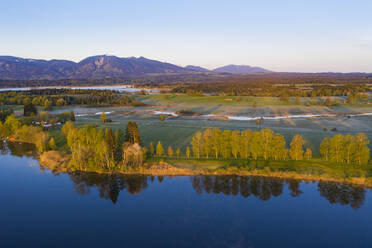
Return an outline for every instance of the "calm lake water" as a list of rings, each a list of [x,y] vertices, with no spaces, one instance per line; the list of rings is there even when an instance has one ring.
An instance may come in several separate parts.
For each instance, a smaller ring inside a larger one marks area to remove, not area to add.
[[[113,85],[111,86],[86,86],[68,87],[54,86],[36,87],[32,87],[12,88],[0,88],[0,92],[7,91],[29,91],[33,89],[39,90],[42,89],[62,89],[66,88],[75,89],[82,89],[103,90],[109,90],[123,92],[134,93],[139,92],[143,90],[150,94],[157,94],[161,91],[158,89],[152,89],[136,88],[129,85]]]
[[[365,188],[333,183],[304,182],[257,177],[215,176],[181,177],[112,176],[87,173],[61,174],[57,175],[41,169],[27,145],[0,143],[0,247],[339,247],[372,247],[372,238],[370,227],[372,223],[372,195],[370,190]]]

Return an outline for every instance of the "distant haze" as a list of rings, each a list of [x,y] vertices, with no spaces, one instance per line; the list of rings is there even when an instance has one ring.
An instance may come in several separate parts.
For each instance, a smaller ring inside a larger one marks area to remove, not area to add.
[[[260,67],[256,67],[245,65],[230,65],[226,66],[220,67],[219,68],[212,70],[215,72],[220,72],[238,74],[244,74],[262,72],[271,72],[268,70]]]

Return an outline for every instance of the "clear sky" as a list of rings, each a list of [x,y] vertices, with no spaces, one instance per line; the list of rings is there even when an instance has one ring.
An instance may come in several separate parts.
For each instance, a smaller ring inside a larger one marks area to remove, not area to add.
[[[103,54],[112,54],[120,57],[141,56],[168,62],[183,66],[190,64],[213,68],[229,64],[242,64],[258,66],[277,71],[317,72],[322,71],[353,72],[372,72],[372,0],[186,0],[22,0],[0,0],[0,54],[31,58],[80,60],[88,56]]]

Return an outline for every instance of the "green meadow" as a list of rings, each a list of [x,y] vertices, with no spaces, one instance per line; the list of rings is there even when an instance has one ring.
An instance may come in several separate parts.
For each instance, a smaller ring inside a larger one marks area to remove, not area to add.
[[[135,108],[131,107],[93,108],[75,107],[71,108],[77,113],[77,125],[91,124],[100,127],[125,128],[127,121],[136,121],[141,133],[143,144],[147,145],[151,142],[161,141],[165,147],[171,146],[175,149],[180,148],[183,153],[190,141],[191,137],[196,131],[208,128],[215,128],[235,130],[242,130],[247,129],[258,130],[264,128],[269,128],[284,135],[288,143],[295,134],[301,134],[306,139],[308,147],[312,148],[315,156],[319,155],[317,148],[324,137],[331,137],[339,133],[344,134],[356,134],[363,131],[372,141],[372,116],[347,117],[348,114],[367,112],[372,112],[372,106],[356,105],[351,106],[343,105],[330,108],[324,106],[284,105],[276,98],[268,97],[242,97],[238,102],[235,97],[208,96],[166,95],[136,96],[151,106]],[[204,118],[200,116],[182,116],[174,117],[167,114],[164,121],[160,121],[159,115],[155,115],[152,111],[162,111],[175,112],[184,109],[196,111],[203,115],[213,114],[218,115],[243,116],[274,116],[304,114],[343,114],[339,116],[306,118],[292,118],[272,120],[264,120],[258,125],[254,120],[248,121],[228,120],[224,118]],[[101,111],[111,112],[108,116],[113,122],[102,124],[97,113]],[[257,103],[256,107],[251,106],[253,102]],[[232,97],[233,101],[225,100]],[[54,111],[64,111],[62,108]],[[78,115],[83,112],[83,116]]]

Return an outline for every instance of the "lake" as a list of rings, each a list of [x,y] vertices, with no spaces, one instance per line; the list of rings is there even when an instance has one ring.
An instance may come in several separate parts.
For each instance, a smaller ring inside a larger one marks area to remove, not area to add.
[[[342,184],[323,182],[306,182],[258,177],[218,176],[175,177],[151,177],[136,175],[127,176],[119,175],[100,175],[93,173],[54,174],[47,170],[43,170],[35,159],[31,147],[23,144],[8,144],[0,142],[0,247],[339,247],[371,247],[372,239],[369,228],[372,222],[372,195],[369,189]]]
[[[161,90],[157,89],[153,89],[137,88],[133,87],[130,85],[113,85],[111,86],[78,86],[74,87],[64,86],[53,86],[33,87],[12,88],[0,88],[0,92],[9,91],[28,91],[32,90],[51,89],[65,89],[63,88],[72,89],[80,89],[101,90],[109,90],[121,92],[134,93],[139,92],[143,90],[150,94],[159,94]]]

